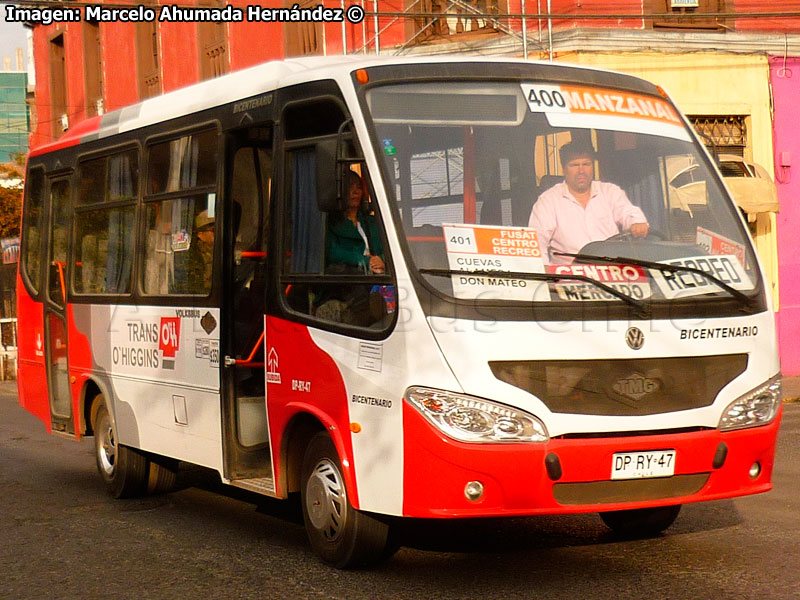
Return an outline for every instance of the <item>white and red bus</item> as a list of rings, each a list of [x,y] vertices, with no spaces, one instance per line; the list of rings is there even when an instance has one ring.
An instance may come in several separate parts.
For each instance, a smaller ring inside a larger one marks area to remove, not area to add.
[[[331,57],[268,63],[164,95],[81,123],[53,144],[33,150],[28,160],[18,291],[20,403],[56,434],[95,439],[97,467],[113,497],[127,497],[170,489],[180,460],[217,470],[223,482],[282,499],[299,492],[310,543],[326,562],[341,567],[371,563],[390,554],[396,518],[459,518],[597,512],[612,529],[649,535],[669,527],[683,504],[769,491],[782,399],[770,292],[746,228],[707,152],[662,89],[635,77],[564,65],[476,58],[383,59]],[[569,140],[592,145],[595,178],[618,186],[650,223],[646,238],[621,233],[556,259],[527,223],[538,196],[563,178],[557,150]],[[361,173],[362,249],[381,257],[385,269],[358,269],[332,261],[335,233],[349,198],[347,170]]]

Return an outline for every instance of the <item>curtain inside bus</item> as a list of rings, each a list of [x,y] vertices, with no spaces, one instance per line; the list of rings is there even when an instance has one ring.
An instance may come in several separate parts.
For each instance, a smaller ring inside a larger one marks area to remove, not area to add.
[[[292,273],[321,273],[323,269],[324,216],[317,206],[316,197],[316,158],[313,150],[304,150],[292,154],[292,181],[293,179],[291,202],[292,220],[292,250],[290,266]]]

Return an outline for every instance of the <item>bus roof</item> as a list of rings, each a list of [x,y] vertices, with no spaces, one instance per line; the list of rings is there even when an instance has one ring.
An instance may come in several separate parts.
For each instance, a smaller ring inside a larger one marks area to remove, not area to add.
[[[439,55],[420,57],[382,57],[358,55],[336,55],[323,57],[307,57],[267,62],[175,90],[111,112],[79,122],[60,138],[54,142],[31,149],[29,156],[33,157],[187,115],[303,82],[347,76],[356,69],[381,66],[447,63],[512,63],[528,65],[545,65],[556,68],[595,71],[599,69],[577,65],[499,57],[488,57],[464,55]]]

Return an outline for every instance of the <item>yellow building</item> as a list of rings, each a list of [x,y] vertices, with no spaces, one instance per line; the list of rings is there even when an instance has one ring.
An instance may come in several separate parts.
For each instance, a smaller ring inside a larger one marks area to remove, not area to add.
[[[772,125],[772,106],[769,65],[766,55],[738,54],[727,52],[579,52],[558,53],[556,60],[619,71],[644,78],[661,86],[701,132],[713,139],[721,152],[739,155],[747,162],[763,166],[765,173],[774,173]],[[773,300],[777,310],[779,297],[776,225],[776,193],[774,184],[759,188],[762,197],[756,203],[752,197],[753,187],[739,186],[741,181],[725,178],[739,205],[745,209],[759,255],[772,285]]]

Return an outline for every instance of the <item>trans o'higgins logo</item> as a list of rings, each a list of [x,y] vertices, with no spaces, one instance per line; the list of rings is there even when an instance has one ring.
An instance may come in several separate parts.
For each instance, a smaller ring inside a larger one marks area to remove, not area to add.
[[[159,348],[162,352],[163,356],[162,366],[166,369],[175,369],[175,357],[177,352],[180,348],[180,325],[181,317],[161,317],[159,329]]]
[[[639,373],[634,373],[628,376],[618,379],[612,386],[613,391],[622,396],[634,400],[638,400],[651,393],[658,391],[660,385],[658,380],[649,378]]]
[[[630,327],[627,331],[625,337],[626,342],[628,346],[632,349],[637,350],[641,349],[644,343],[644,334],[639,328],[635,327]]]

